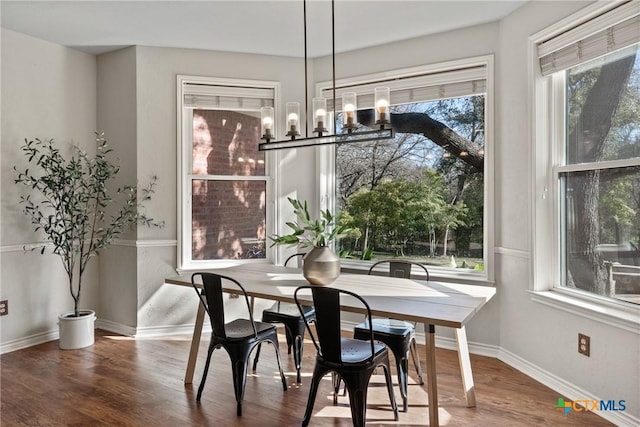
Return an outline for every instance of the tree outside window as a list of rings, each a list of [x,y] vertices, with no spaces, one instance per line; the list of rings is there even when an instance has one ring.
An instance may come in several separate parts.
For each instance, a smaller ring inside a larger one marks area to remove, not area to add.
[[[558,168],[562,211],[562,250],[564,261],[562,286],[632,302],[640,304],[640,65],[639,44],[621,51],[578,65],[556,75],[565,82],[566,104],[566,127],[564,149],[564,164]]]
[[[463,268],[480,270],[484,268],[483,252],[484,156],[485,95],[475,95],[391,106],[391,123],[396,132],[394,140],[338,146],[336,150],[336,177],[337,199],[344,218],[355,231],[340,242],[342,257],[367,260],[381,258],[398,257],[448,268]],[[364,125],[372,125],[372,110],[358,111],[358,122]]]

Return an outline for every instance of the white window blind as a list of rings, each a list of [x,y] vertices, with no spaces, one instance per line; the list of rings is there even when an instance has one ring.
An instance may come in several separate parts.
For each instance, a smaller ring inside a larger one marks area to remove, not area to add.
[[[382,86],[390,87],[391,104],[394,105],[459,97],[486,93],[486,86],[487,70],[486,66],[475,66],[466,68],[415,76],[397,78],[392,80],[380,80],[359,85],[336,88],[336,96],[337,110],[341,110],[341,97],[344,92],[355,92],[357,96],[357,104],[359,109],[374,108],[374,88]],[[322,89],[322,96],[328,99],[328,108],[332,109],[333,99],[333,88]]]
[[[183,104],[185,108],[202,109],[222,109],[245,110],[255,111],[264,106],[274,106],[273,100],[275,96],[274,90],[270,88],[235,87],[188,83],[184,85],[183,91],[184,97]]]
[[[623,4],[605,13],[538,44],[537,51],[542,74],[547,75],[570,68],[579,64],[622,49],[636,43],[640,42],[640,2],[632,1]]]

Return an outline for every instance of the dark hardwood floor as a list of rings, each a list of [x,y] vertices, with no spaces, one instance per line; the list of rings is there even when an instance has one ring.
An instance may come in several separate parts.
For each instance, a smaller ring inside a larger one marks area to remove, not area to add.
[[[308,395],[308,387],[315,352],[311,342],[305,343],[302,384],[295,383],[295,370],[291,357],[286,354],[284,335],[280,336],[283,360],[289,384],[289,391],[283,392],[272,347],[264,345],[257,372],[247,377],[242,417],[237,417],[229,359],[223,350],[215,350],[201,405],[194,400],[202,374],[208,341],[203,338],[193,385],[184,385],[183,380],[190,341],[190,336],[178,336],[132,339],[97,330],[96,344],[92,347],[70,351],[59,350],[56,341],[1,355],[1,398],[0,425],[6,426],[300,426]],[[444,426],[605,426],[613,425],[593,413],[572,412],[565,416],[553,408],[560,395],[496,359],[471,355],[477,398],[477,408],[466,408],[464,400],[456,352],[437,349],[437,361],[440,423]],[[426,425],[428,420],[426,387],[412,382],[409,386],[409,412],[400,414],[399,422],[394,422],[382,376],[376,373],[369,389],[367,416],[367,425],[387,425],[410,426]],[[310,426],[352,426],[347,397],[340,397],[338,406],[332,406],[330,381],[329,377],[319,391]],[[421,357],[424,358],[424,348],[420,345]],[[399,392],[396,387],[396,400],[400,401]],[[415,380],[415,372],[411,367],[410,374]]]

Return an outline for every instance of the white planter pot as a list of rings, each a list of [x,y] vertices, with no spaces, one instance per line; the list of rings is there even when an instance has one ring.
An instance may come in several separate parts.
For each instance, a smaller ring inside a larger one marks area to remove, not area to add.
[[[74,312],[68,312],[58,316],[59,334],[59,347],[62,349],[77,349],[87,347],[94,344],[94,326],[96,318],[94,310],[79,310],[80,317],[74,317]]]

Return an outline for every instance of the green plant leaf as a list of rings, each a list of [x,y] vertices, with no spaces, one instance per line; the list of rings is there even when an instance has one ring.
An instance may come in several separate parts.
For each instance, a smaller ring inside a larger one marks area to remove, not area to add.
[[[38,195],[35,202],[30,195],[21,196],[19,201],[23,206],[23,211],[34,226],[34,232],[42,230],[53,247],[53,252],[62,258],[69,280],[70,291],[77,309],[82,283],[82,276],[88,260],[109,244],[131,225],[138,223],[154,226],[162,226],[141,211],[144,201],[149,199],[157,180],[153,179],[149,185],[140,189],[141,198],[136,187],[122,197],[116,199],[108,194],[108,182],[115,177],[118,167],[105,156],[107,150],[92,157],[77,147],[72,147],[72,154],[67,158],[61,154],[53,139],[42,140],[38,139],[30,140],[26,139],[21,149],[31,166],[22,171],[14,167],[17,175],[14,183],[23,185]],[[97,140],[99,148],[106,147],[106,141],[101,135]],[[107,209],[118,211],[111,219],[106,215]],[[39,253],[44,254],[46,246],[42,246]]]

